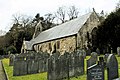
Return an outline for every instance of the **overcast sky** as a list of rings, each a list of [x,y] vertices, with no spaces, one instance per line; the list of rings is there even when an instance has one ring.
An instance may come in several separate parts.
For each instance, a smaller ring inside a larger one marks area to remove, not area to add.
[[[116,5],[116,3],[120,0],[0,0],[0,29],[8,31],[12,22],[12,15],[17,13],[22,14],[23,14],[34,17],[37,13],[41,13],[39,14],[43,15],[50,12],[53,13],[59,8],[57,7],[66,6],[68,7],[74,5],[78,8],[79,8],[79,9],[81,13],[85,13],[90,9],[95,8],[96,12],[100,13],[102,9],[103,10],[106,12],[110,12],[114,10]]]

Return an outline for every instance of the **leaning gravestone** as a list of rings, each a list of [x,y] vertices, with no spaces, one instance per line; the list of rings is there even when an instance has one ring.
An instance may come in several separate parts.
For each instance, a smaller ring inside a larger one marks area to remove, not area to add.
[[[119,57],[120,55],[120,47],[117,47],[117,53]]]
[[[91,55],[90,59],[87,60],[87,68],[95,64],[96,64],[97,60],[98,60],[97,57],[97,53],[96,52],[92,52]]]
[[[116,58],[115,55],[111,54],[108,56],[108,57],[106,65],[107,67],[108,80],[112,80],[116,78],[118,78],[118,63]]]

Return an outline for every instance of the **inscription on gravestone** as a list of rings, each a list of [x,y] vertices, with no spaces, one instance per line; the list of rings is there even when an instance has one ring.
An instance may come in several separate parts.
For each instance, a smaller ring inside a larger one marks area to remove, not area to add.
[[[104,70],[103,66],[96,64],[95,64],[87,69],[87,80],[104,80]]]

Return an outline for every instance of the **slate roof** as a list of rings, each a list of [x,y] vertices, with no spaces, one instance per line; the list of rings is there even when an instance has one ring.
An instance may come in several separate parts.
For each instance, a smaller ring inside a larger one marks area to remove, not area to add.
[[[31,49],[32,49],[33,44],[41,43],[47,41],[60,38],[73,35],[78,33],[78,32],[80,29],[85,23],[92,13],[92,12],[89,13],[84,15],[70,21],[66,22],[62,24],[49,29],[40,33],[37,37],[33,39],[29,42],[27,42],[29,46],[28,45],[28,50]]]

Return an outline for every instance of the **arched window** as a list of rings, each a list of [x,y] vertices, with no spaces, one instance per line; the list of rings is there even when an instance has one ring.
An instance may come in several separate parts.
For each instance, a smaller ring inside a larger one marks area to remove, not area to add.
[[[52,51],[52,47],[50,42],[49,44],[49,48],[51,52]]]
[[[57,46],[56,44],[58,50],[59,48],[60,50],[60,41],[57,41]]]
[[[97,40],[96,31],[97,33],[97,28],[96,27],[94,28],[93,29],[91,33],[92,46],[92,47],[96,47],[97,43],[96,38]]]

